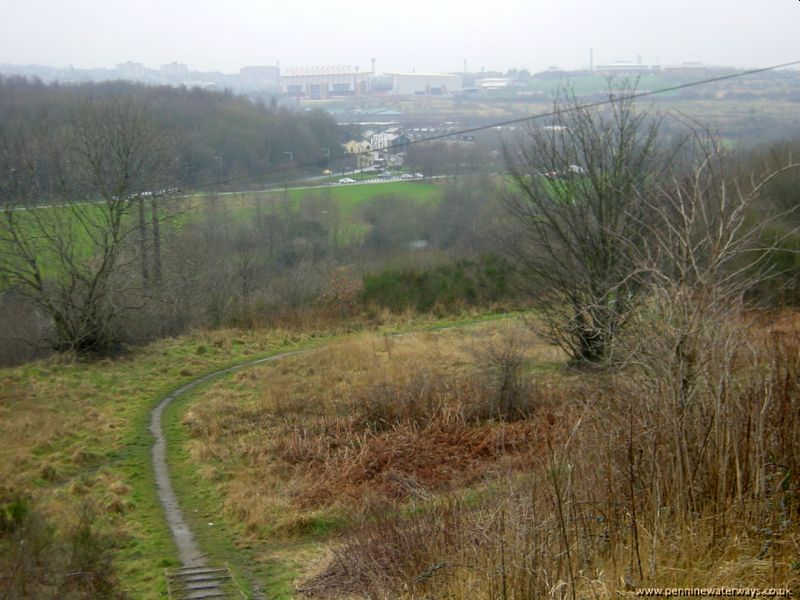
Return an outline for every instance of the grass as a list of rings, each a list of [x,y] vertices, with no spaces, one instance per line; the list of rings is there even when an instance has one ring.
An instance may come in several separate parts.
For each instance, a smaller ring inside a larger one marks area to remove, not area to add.
[[[251,223],[260,209],[269,214],[307,214],[310,219],[320,221],[339,244],[354,244],[362,239],[369,226],[361,220],[356,208],[375,198],[389,196],[401,201],[409,201],[421,206],[434,205],[443,198],[442,186],[424,182],[414,181],[350,186],[334,186],[311,189],[294,189],[228,194],[221,197],[226,204],[233,206],[232,217],[237,223]],[[58,232],[60,237],[69,236],[73,241],[73,260],[79,264],[89,259],[94,249],[89,233],[79,225],[70,207],[52,206],[14,213],[23,236],[27,234],[32,239],[39,237],[43,231]],[[175,205],[170,206],[169,214],[162,214],[162,227],[173,235],[203,211],[202,196],[190,196],[181,210]],[[58,276],[59,260],[48,244],[39,243],[38,256],[44,278]],[[86,220],[100,223],[103,210],[99,204],[75,205]],[[127,218],[131,222],[122,227],[132,229],[137,218],[136,207],[132,206]],[[135,235],[129,237],[130,244],[134,241]]]
[[[188,452],[188,437],[180,418],[187,406],[195,400],[195,393],[174,401],[164,413],[164,420],[167,424],[168,450],[168,460],[172,472],[174,489],[181,502],[185,517],[203,551],[213,563],[227,563],[243,584],[240,590],[247,598],[251,597],[251,589],[256,585],[271,598],[282,599],[291,597],[290,584],[299,573],[299,566],[286,559],[276,559],[273,555],[267,560],[258,560],[259,553],[263,553],[263,549],[256,551],[250,543],[238,541],[241,527],[225,517],[223,509],[225,498],[218,486],[212,484],[223,477],[218,473],[195,469]],[[294,544],[294,553],[308,556],[313,549],[313,543]],[[271,555],[278,548],[271,548]],[[255,370],[265,368],[256,366]]]
[[[87,364],[61,356],[0,372],[0,435],[4,441],[0,449],[0,500],[28,494],[59,521],[66,522],[79,503],[88,500],[96,506],[104,529],[112,532],[118,541],[116,563],[123,586],[136,597],[156,597],[164,591],[162,568],[177,565],[176,553],[155,494],[155,486],[150,467],[149,412],[158,400],[171,390],[205,372],[280,348],[292,347],[312,339],[307,334],[286,332],[263,332],[259,334],[232,331],[187,336],[178,340],[166,340],[131,352],[126,356]]]
[[[443,197],[443,191],[441,185],[417,181],[334,186],[307,189],[293,189],[258,192],[243,192],[229,197],[241,218],[252,218],[256,212],[255,203],[259,198],[267,200],[264,210],[268,211],[280,206],[284,202],[292,211],[302,211],[307,203],[323,204],[329,202],[334,202],[345,218],[352,214],[353,209],[377,197],[392,196],[399,200],[408,201],[423,205],[435,204]],[[319,206],[320,210],[330,209],[330,206]]]
[[[83,502],[94,506],[99,530],[116,538],[115,569],[124,589],[135,598],[156,598],[166,591],[162,569],[177,566],[177,556],[156,496],[151,469],[149,415],[156,403],[173,389],[209,371],[262,356],[319,342],[325,334],[320,329],[227,331],[197,333],[130,350],[124,355],[88,363],[65,355],[0,370],[0,502],[0,506],[21,496],[30,498],[59,529],[70,525]],[[392,330],[411,326],[405,317],[389,317],[384,326]],[[190,478],[185,497],[212,505],[220,498],[197,497]],[[218,543],[221,557],[238,556],[222,535]],[[320,531],[335,527],[335,521],[323,518],[311,523],[311,528]],[[273,564],[264,567],[274,577],[283,567]],[[446,326],[450,321],[421,321],[431,327]],[[217,529],[208,531],[209,540],[217,540]],[[179,437],[179,429],[169,431]],[[471,317],[480,320],[493,316]]]
[[[800,373],[790,331],[779,330],[783,347],[775,350],[762,331],[748,336],[764,353],[738,363],[735,385],[708,387],[685,422],[684,453],[696,470],[691,483],[683,481],[673,450],[671,404],[656,391],[669,383],[639,378],[635,370],[611,374],[566,372],[562,355],[509,322],[480,324],[474,329],[418,333],[398,338],[372,334],[355,335],[315,351],[217,381],[171,414],[180,474],[196,473],[179,485],[194,492],[199,521],[213,516],[225,522],[226,542],[206,540],[222,556],[250,565],[254,579],[269,582],[271,595],[289,599],[298,585],[305,594],[327,597],[358,595],[401,597],[543,597],[558,589],[560,597],[625,597],[638,586],[705,587],[716,585],[798,588],[800,573],[796,550],[800,542],[795,521],[797,481],[792,465],[797,462],[797,418],[787,411]],[[503,381],[516,381],[515,410],[499,411],[505,400],[487,404]],[[736,477],[725,471],[734,465],[719,456],[737,457]],[[730,407],[724,407],[713,395],[722,388]],[[757,438],[766,426],[774,435]],[[525,350],[518,361],[512,347]]]
[[[608,374],[565,371],[563,356],[505,315],[477,315],[459,320],[426,321],[397,317],[378,331],[343,335],[280,331],[207,333],[161,342],[116,358],[87,364],[61,357],[0,371],[0,481],[0,501],[27,493],[59,521],[68,522],[81,500],[90,499],[99,509],[102,528],[117,537],[116,570],[132,597],[157,597],[164,592],[163,569],[176,564],[175,552],[158,505],[151,474],[147,420],[154,403],[181,383],[220,367],[285,350],[323,343],[318,350],[224,376],[173,403],[165,413],[169,457],[183,511],[211,561],[229,563],[243,589],[255,581],[270,597],[291,599],[297,587],[317,596],[359,594],[419,597],[543,597],[558,589],[561,597],[624,597],[635,586],[702,587],[721,585],[797,588],[800,581],[797,472],[800,424],[795,411],[800,385],[797,320],[763,325],[747,334],[748,352],[737,359],[735,373],[719,371],[709,362],[693,403],[678,422],[666,390],[675,381],[642,377],[635,369]],[[691,481],[681,469],[692,465]]]
[[[331,243],[337,246],[359,244],[369,230],[370,225],[364,221],[360,208],[371,201],[380,198],[390,198],[398,202],[408,202],[420,207],[434,207],[445,195],[441,185],[418,181],[374,184],[332,186],[309,189],[293,189],[238,193],[222,196],[223,200],[231,210],[231,215],[236,223],[246,225],[257,220],[259,214],[288,220],[292,216],[320,223],[326,230]],[[201,197],[193,197],[193,207],[179,220],[184,223],[191,219],[192,214],[199,215],[202,208]]]
[[[306,355],[287,358],[278,363],[252,368],[217,382],[192,399],[185,398],[169,410],[171,460],[179,465],[176,489],[191,498],[190,518],[201,531],[200,542],[205,551],[218,559],[250,565],[251,577],[268,584],[269,597],[290,598],[297,582],[330,550],[330,541],[351,527],[356,516],[346,505],[353,502],[363,508],[364,497],[374,488],[375,502],[382,503],[380,487],[393,494],[391,475],[381,483],[369,480],[354,488],[337,479],[338,463],[331,462],[329,471],[312,474],[314,480],[330,482],[338,491],[325,491],[307,480],[311,473],[293,465],[292,452],[304,453],[301,440],[293,440],[293,428],[300,423],[307,428],[348,426],[349,403],[341,404],[341,398],[350,393],[361,399],[368,382],[402,378],[422,363],[435,372],[425,375],[432,379],[449,370],[463,370],[476,335],[486,340],[499,334],[497,322],[483,322],[468,331],[458,330],[412,334],[398,338],[372,334],[358,335]],[[467,431],[438,457],[460,456]],[[558,356],[541,345],[534,353],[542,360]],[[411,451],[416,447],[412,437],[397,437],[391,444],[409,445]],[[443,473],[430,475],[448,488],[450,477]],[[224,540],[219,537],[220,529],[208,527],[207,522],[224,523]],[[474,443],[479,443],[488,432],[477,432]],[[341,494],[340,502],[329,502],[330,494]],[[448,434],[444,433],[440,442],[447,445]],[[182,427],[175,422],[182,415]]]

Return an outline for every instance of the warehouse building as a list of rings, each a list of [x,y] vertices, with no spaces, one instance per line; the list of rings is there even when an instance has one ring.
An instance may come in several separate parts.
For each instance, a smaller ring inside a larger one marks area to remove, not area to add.
[[[389,94],[398,96],[421,95],[443,95],[462,91],[462,76],[453,74],[429,73],[391,73],[392,81],[392,88]]]
[[[319,66],[288,69],[281,73],[280,80],[282,91],[287,94],[296,98],[317,99],[351,96],[361,96],[367,93],[369,84],[369,73],[359,71],[359,67],[341,66]]]

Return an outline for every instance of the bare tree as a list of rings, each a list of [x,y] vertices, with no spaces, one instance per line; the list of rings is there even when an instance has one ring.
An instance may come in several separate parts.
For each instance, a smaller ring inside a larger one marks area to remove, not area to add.
[[[640,280],[631,276],[635,266],[631,247],[635,248],[646,231],[642,223],[647,199],[655,193],[657,181],[672,157],[660,147],[660,118],[635,109],[631,87],[627,83],[619,90],[611,91],[607,110],[582,106],[571,91],[557,99],[552,124],[539,128],[530,127],[514,146],[505,146],[505,160],[516,188],[506,196],[506,204],[517,226],[515,234],[504,239],[504,248],[528,277],[537,311],[544,317],[550,335],[576,363],[601,364],[611,359],[614,340],[629,318],[643,289]]]
[[[20,128],[3,139],[0,192],[3,211],[0,227],[0,282],[26,296],[52,320],[55,333],[53,345],[58,350],[105,351],[117,340],[116,326],[119,316],[132,297],[140,294],[150,275],[145,262],[141,268],[142,282],[129,267],[138,254],[128,240],[139,233],[139,255],[147,236],[142,198],[164,187],[175,161],[170,145],[147,114],[146,108],[135,99],[110,96],[88,102],[75,111],[66,132],[40,132],[35,135]],[[45,196],[52,204],[37,208],[23,205]],[[40,175],[43,163],[51,176],[45,182]],[[139,219],[133,214],[138,204]]]
[[[721,376],[731,376],[735,358],[742,342],[746,339],[744,314],[749,291],[774,276],[770,254],[780,246],[783,239],[770,239],[763,232],[775,223],[785,221],[797,206],[765,211],[759,205],[767,185],[783,172],[800,166],[789,157],[783,165],[770,168],[759,179],[742,172],[718,139],[709,131],[693,123],[684,123],[692,135],[686,147],[687,164],[667,179],[658,194],[644,201],[648,219],[641,224],[647,231],[642,243],[629,246],[637,266],[635,277],[647,291],[644,309],[637,314],[631,337],[632,354],[651,380],[666,384],[659,392],[662,397],[670,397],[677,408],[692,405],[699,383],[724,386]],[[793,229],[782,234],[784,238],[795,234]]]

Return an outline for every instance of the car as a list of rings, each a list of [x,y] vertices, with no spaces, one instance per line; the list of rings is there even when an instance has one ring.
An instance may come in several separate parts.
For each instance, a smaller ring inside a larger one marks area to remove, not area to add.
[[[332,170],[330,169],[324,169],[321,174],[327,176],[332,174]]]
[[[401,175],[401,179],[405,180],[414,179],[414,175],[412,174],[406,173]]]
[[[356,183],[356,180],[346,177],[338,180],[338,183],[343,184],[349,184]]]
[[[394,178],[394,176],[391,172],[387,171],[386,171],[377,176],[379,177],[377,178],[384,179],[389,179]]]
[[[424,178],[424,174],[419,172],[417,172],[413,174],[413,177],[417,179],[421,179]]]

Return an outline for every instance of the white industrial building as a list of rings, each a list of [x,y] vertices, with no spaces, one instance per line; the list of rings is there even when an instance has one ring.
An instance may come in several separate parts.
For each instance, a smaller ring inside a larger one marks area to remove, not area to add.
[[[287,69],[280,74],[280,84],[282,91],[288,95],[298,98],[319,99],[348,96],[359,96],[367,94],[370,74],[366,72],[360,72],[358,67],[342,66],[319,66]]]
[[[475,87],[484,90],[495,90],[508,87],[512,81],[508,78],[483,78],[481,79],[477,79],[474,83]]]
[[[391,73],[392,81],[392,88],[389,94],[398,96],[421,95],[444,95],[449,93],[460,92],[462,88],[462,75],[431,73]]]

